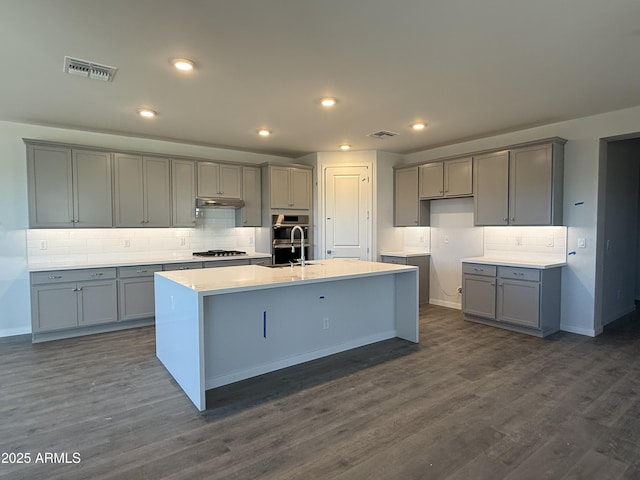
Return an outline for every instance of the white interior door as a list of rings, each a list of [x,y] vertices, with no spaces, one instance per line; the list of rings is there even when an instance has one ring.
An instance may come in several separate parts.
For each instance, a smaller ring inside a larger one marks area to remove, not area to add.
[[[357,258],[363,260],[370,260],[369,245],[369,209],[369,169],[365,166],[338,166],[325,168],[325,216],[324,221],[325,243],[325,258]]]

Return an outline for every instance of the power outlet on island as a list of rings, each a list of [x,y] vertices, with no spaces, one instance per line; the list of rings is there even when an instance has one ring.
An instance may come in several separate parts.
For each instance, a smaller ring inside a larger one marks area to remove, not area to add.
[[[323,320],[323,329],[329,329],[329,319],[328,317],[324,317]]]

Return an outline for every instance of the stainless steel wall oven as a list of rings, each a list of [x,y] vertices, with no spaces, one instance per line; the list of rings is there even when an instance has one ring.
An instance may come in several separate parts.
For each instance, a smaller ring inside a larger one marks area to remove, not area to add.
[[[292,252],[291,232],[294,226],[298,225],[303,229],[305,238],[304,245],[305,258],[309,258],[309,215],[288,215],[280,214],[278,215],[272,215],[271,237],[272,251],[272,264],[287,264],[292,261],[295,261],[301,258],[301,242],[299,233],[296,233],[293,243],[294,251]]]

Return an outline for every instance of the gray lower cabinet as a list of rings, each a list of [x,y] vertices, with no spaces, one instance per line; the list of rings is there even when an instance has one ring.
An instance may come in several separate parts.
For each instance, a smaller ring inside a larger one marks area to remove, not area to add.
[[[429,304],[429,294],[430,296],[429,285],[430,266],[429,263],[430,255],[410,256],[386,255],[382,254],[381,259],[382,263],[417,266],[419,270],[418,271],[419,281],[418,285],[419,289],[419,304]]]
[[[182,263],[163,264],[163,270],[166,271],[189,270],[194,269],[199,269],[203,268],[203,262],[186,262]]]
[[[462,309],[466,319],[543,337],[559,330],[560,322],[560,302],[561,268],[541,269],[463,263],[463,298]]]
[[[119,320],[133,320],[154,317],[155,313],[154,284],[154,273],[158,271],[162,271],[162,265],[155,265],[130,266],[118,268],[118,316]]]
[[[39,272],[31,274],[31,288],[32,330],[35,336],[40,333],[115,322],[117,317],[116,269],[112,268],[64,271]]]

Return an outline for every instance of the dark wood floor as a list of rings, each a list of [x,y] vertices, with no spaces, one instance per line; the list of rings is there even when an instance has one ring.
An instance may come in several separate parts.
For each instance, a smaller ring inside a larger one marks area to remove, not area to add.
[[[429,305],[421,310],[421,343],[417,345],[398,340],[387,341],[209,392],[207,413],[199,414],[154,356],[153,327],[34,345],[24,338],[0,340],[0,452],[30,452],[32,464],[0,464],[0,479],[279,479],[519,479],[640,479],[640,322],[632,318],[622,321],[595,339],[561,332],[544,340],[463,321],[459,311]],[[78,464],[35,464],[38,452],[81,454]]]

